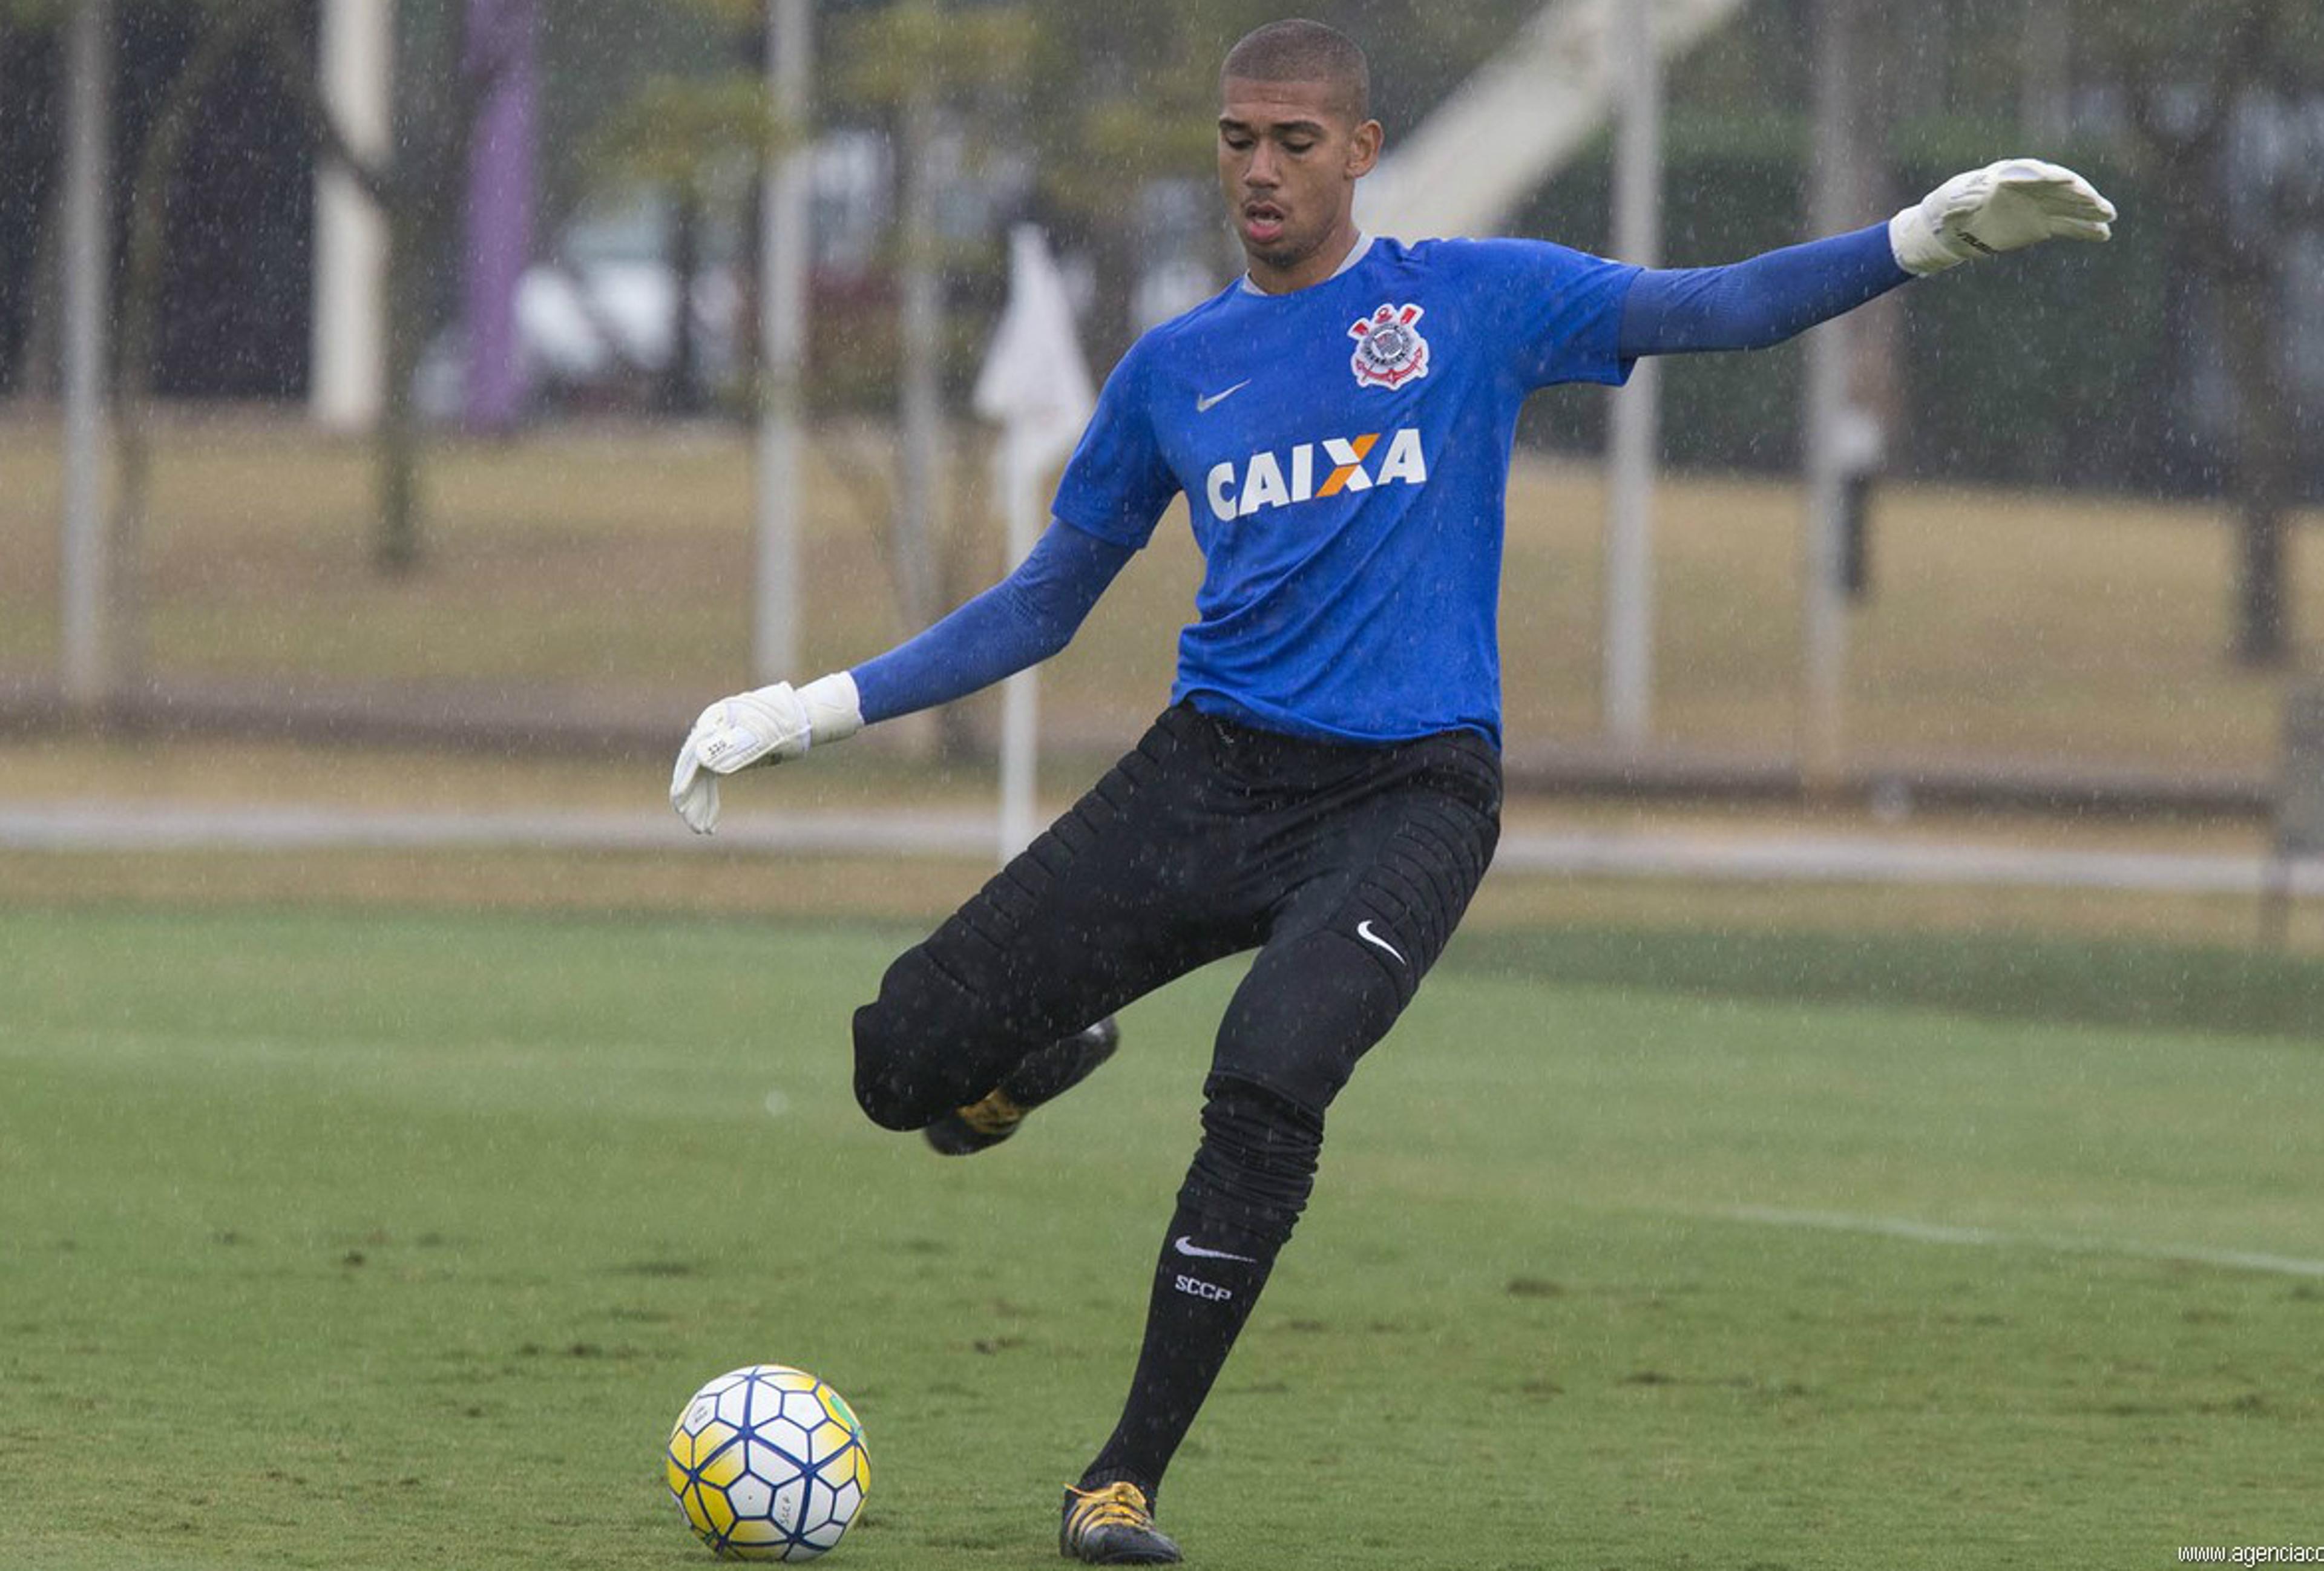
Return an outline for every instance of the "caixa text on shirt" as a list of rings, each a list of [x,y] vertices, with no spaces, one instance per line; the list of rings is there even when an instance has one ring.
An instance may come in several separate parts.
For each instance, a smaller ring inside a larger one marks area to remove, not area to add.
[[[1305,503],[1392,484],[1423,485],[1428,480],[1427,467],[1418,429],[1406,427],[1387,434],[1386,448],[1374,467],[1367,467],[1384,434],[1377,432],[1298,444],[1285,453],[1259,452],[1240,462],[1223,460],[1207,472],[1206,498],[1215,517],[1225,522],[1269,508]]]

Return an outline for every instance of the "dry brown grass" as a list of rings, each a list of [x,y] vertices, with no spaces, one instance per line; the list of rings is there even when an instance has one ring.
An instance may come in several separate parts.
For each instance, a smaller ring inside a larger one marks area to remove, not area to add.
[[[150,669],[164,675],[301,687],[388,679],[427,692],[555,693],[561,702],[684,718],[744,673],[751,479],[746,439],[727,429],[563,428],[506,445],[443,443],[429,459],[429,559],[418,574],[388,580],[367,563],[368,454],[272,418],[176,416],[162,428],[151,559]],[[2215,508],[1895,486],[1880,503],[1874,600],[1851,615],[1849,730],[1857,756],[2264,771],[2273,764],[2282,680],[2239,672],[2222,659],[2229,538]],[[929,918],[975,886],[978,864],[509,852],[0,855],[0,888],[10,901],[409,904]],[[1778,481],[1680,479],[1659,497],[1656,735],[1675,745],[1766,755],[1789,750],[1796,690],[1799,494]],[[341,803],[360,808],[657,808],[661,773],[633,760],[586,762],[181,740],[164,745],[51,737],[0,744],[0,799]],[[1480,897],[1475,920],[2048,928],[2230,943],[2249,941],[2249,901],[2030,892],[1766,888],[1501,877]],[[1600,483],[1591,467],[1526,460],[1513,476],[1504,629],[1510,744],[1587,741],[1597,730]],[[1172,519],[1043,680],[1047,715],[1095,746],[1133,735],[1167,696],[1174,640],[1200,569],[1181,519]],[[831,432],[809,471],[807,668],[840,666],[889,644],[900,632],[880,549],[883,485],[877,439]],[[51,427],[0,422],[0,680],[42,681],[54,661],[56,448]],[[838,766],[785,775],[779,802],[815,808],[983,803],[991,787],[982,771],[945,773],[867,746]],[[2253,827],[1919,818],[1888,832],[2057,845],[2252,850]],[[1866,827],[1848,818],[1785,809],[1575,803],[1516,808],[1517,819],[1733,832]],[[1001,566],[988,526],[956,543],[954,578],[971,588]],[[2324,626],[2324,560],[2299,552],[2298,624]],[[1078,787],[1090,760],[1065,758],[1048,778],[1055,798]]]
[[[2118,499],[1893,485],[1881,496],[1874,524],[1874,596],[1850,614],[1847,728],[1850,749],[1861,758],[2259,770],[2273,763],[2283,678],[2240,670],[2223,658],[2231,539],[2218,508]],[[1674,743],[1742,753],[1787,752],[1797,729],[1801,494],[1788,482],[1727,478],[1679,480],[1665,485],[1658,504],[1657,733]],[[1596,727],[1598,529],[1603,491],[1591,469],[1528,465],[1513,487],[1506,643],[1511,741],[1588,736]],[[2295,552],[2294,625],[2314,629],[2324,617],[2324,559]]]
[[[367,453],[278,420],[173,419],[161,433],[150,565],[150,670],[166,675],[309,685],[386,679],[448,688],[544,689],[630,708],[686,707],[735,683],[746,662],[751,476],[745,437],[727,429],[555,429],[512,444],[440,443],[429,463],[429,559],[407,579],[382,578],[366,560]],[[2273,760],[2282,679],[2240,671],[2223,659],[2230,540],[2217,508],[1897,486],[1883,494],[1876,525],[1877,596],[1851,615],[1848,733],[1857,756],[2262,770]],[[1787,753],[1796,727],[1799,494],[1788,482],[1691,477],[1666,484],[1659,499],[1656,736],[1679,746],[1761,754]],[[1509,743],[1588,741],[1598,730],[1600,484],[1592,467],[1527,459],[1513,476],[1504,621]],[[1200,569],[1181,519],[1171,519],[1045,679],[1050,713],[1070,726],[1124,734],[1167,696],[1175,636]],[[816,670],[861,660],[901,633],[880,548],[884,486],[880,443],[833,434],[817,445],[811,472],[805,666]],[[0,584],[0,677],[38,680],[54,661],[55,440],[48,426],[0,424],[0,524],[11,566]],[[953,550],[964,592],[1001,570],[994,530],[980,522]],[[2324,559],[2296,552],[2295,624],[2324,624]],[[963,474],[962,510],[975,510],[980,488]]]

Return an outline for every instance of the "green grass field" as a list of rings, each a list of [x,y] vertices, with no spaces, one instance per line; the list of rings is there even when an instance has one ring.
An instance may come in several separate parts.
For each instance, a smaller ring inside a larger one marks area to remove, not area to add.
[[[1109,1427],[1129,1369],[1151,1255],[1195,1131],[1195,1085],[1232,969],[1208,971],[1132,1010],[1122,1058],[1001,1152],[949,1167],[858,1117],[846,1087],[845,1021],[908,929],[676,919],[54,909],[0,913],[0,1565],[35,1567],[681,1566],[708,1563],[670,1511],[656,1465],[665,1428],[702,1379],[756,1359],[804,1363],[836,1383],[865,1419],[874,1465],[872,1502],[835,1563],[866,1568],[1053,1565],[1056,1492]],[[1469,937],[1336,1108],[1320,1195],[1167,1490],[1164,1518],[1202,1567],[2164,1566],[2181,1543],[2315,1542],[2324,1326],[2323,964],[2188,949],[1932,938],[1711,937],[1591,929]]]

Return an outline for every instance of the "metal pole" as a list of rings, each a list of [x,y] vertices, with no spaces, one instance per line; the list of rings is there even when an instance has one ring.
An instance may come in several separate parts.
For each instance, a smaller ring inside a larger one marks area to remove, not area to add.
[[[355,435],[375,428],[383,409],[385,384],[387,221],[350,171],[327,160],[318,173],[310,413],[318,425]],[[319,67],[324,101],[354,153],[376,162],[386,159],[391,136],[393,34],[392,0],[326,0],[321,21]]]
[[[788,143],[770,166],[761,201],[761,325],[762,393],[757,448],[757,522],[754,579],[752,670],[761,683],[799,676],[798,587],[802,487],[800,425],[807,345],[807,228],[811,148],[811,81],[814,13],[812,0],[769,0],[767,69],[777,111]]]
[[[1849,325],[1843,318],[1824,323],[1810,331],[1804,415],[1807,503],[1803,556],[1803,685],[1799,744],[1802,781],[1812,790],[1827,790],[1837,783],[1842,765],[1846,631],[1842,569],[1845,477],[1841,440],[1848,401]],[[1818,9],[1810,204],[1810,226],[1815,234],[1835,234],[1850,226],[1856,159],[1861,156],[1851,133],[1848,83],[1858,62],[1853,34],[1859,17],[1857,0],[1822,0]]]
[[[113,0],[87,0],[75,10],[68,43],[69,93],[64,204],[63,278],[65,427],[60,554],[60,686],[68,708],[84,716],[99,711],[108,698],[113,677],[107,609],[110,571],[105,478],[107,337],[112,276],[111,221]]]
[[[1038,832],[1038,668],[1028,668],[1011,676],[1004,685],[1001,774],[1000,860],[1003,865],[1032,842]],[[1038,476],[1021,434],[1013,430],[1004,439],[1001,458],[1001,499],[1007,522],[1009,558],[1013,568],[1031,552],[1046,521],[1038,489]]]
[[[1605,560],[1604,717],[1610,737],[1634,750],[1647,741],[1651,715],[1654,608],[1652,508],[1658,444],[1658,365],[1649,358],[1637,364],[1628,388],[1615,395],[1611,414]],[[1664,86],[1651,3],[1615,5],[1608,64],[1618,112],[1614,171],[1615,249],[1620,259],[1642,266],[1659,265],[1661,246],[1662,123]]]

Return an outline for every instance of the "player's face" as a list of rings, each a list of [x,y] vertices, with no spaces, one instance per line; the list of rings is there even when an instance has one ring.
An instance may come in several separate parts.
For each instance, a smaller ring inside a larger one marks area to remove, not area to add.
[[[1299,288],[1330,276],[1354,241],[1352,209],[1355,181],[1377,163],[1382,134],[1378,121],[1355,122],[1329,83],[1257,81],[1229,78],[1224,84],[1217,150],[1220,176],[1229,212],[1250,261],[1253,282],[1273,292]]]

